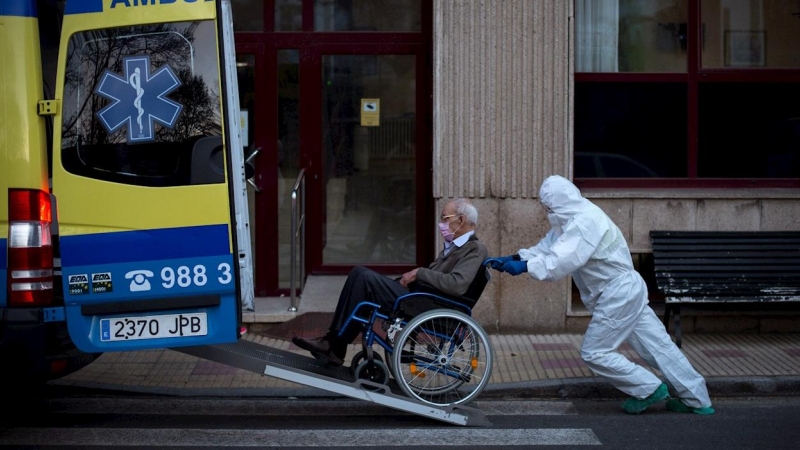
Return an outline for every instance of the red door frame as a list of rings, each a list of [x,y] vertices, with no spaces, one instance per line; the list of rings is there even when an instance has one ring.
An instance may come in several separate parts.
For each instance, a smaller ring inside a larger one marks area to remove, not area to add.
[[[313,32],[313,1],[303,0],[303,32],[236,32],[235,37],[237,53],[254,54],[256,61],[256,105],[254,114],[256,123],[255,146],[262,149],[256,160],[256,183],[262,191],[255,199],[256,246],[254,250],[255,268],[255,292],[257,296],[271,296],[289,293],[287,289],[278,289],[278,219],[277,187],[278,162],[275,144],[278,140],[277,106],[278,102],[277,73],[274,67],[279,49],[297,49],[300,55],[300,164],[307,169],[307,193],[306,274],[339,274],[349,272],[351,265],[322,266],[322,215],[325,207],[321,196],[313,194],[321,191],[321,175],[318,171],[322,165],[321,142],[321,83],[321,54],[416,54],[416,115],[417,183],[416,190],[417,264],[370,266],[374,270],[384,273],[397,273],[427,264],[433,259],[431,249],[435,242],[430,220],[435,213],[432,195],[432,29],[433,5],[431,0],[421,0],[422,32]],[[267,0],[264,9],[265,30],[274,30],[274,4]]]

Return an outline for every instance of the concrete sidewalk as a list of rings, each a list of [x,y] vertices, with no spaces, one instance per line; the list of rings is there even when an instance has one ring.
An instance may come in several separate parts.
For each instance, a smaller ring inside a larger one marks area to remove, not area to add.
[[[330,396],[334,394],[212,362],[170,350],[105,353],[84,369],[49,383],[60,386],[70,386],[165,395],[190,396],[252,396],[275,397],[298,396]],[[697,370],[706,377],[711,397],[762,395],[800,395],[800,334],[691,334],[684,336],[682,350]],[[490,335],[495,358],[491,380],[481,397],[513,396],[539,398],[582,398],[623,397],[621,393],[592,374],[580,358],[579,351],[582,335]],[[250,333],[245,334],[244,339],[279,349],[307,355],[287,339]],[[622,347],[621,352],[637,363],[643,364],[630,348]],[[361,347],[353,345],[348,350],[346,364]]]
[[[85,368],[50,384],[171,395],[204,396],[329,396],[334,394],[212,362],[171,350],[155,350],[105,354]],[[800,334],[684,334],[682,349],[695,368],[705,376],[711,396],[750,395],[800,395]],[[490,334],[495,359],[491,379],[481,396],[514,396],[543,398],[622,397],[623,394],[593,375],[580,358],[579,350],[583,335],[508,335]],[[289,312],[291,304],[289,297],[256,298],[254,311],[243,312],[242,322],[251,330],[242,339],[304,355],[309,355],[291,343],[291,336],[315,337],[325,333],[330,323],[337,296],[346,280],[346,276],[309,276],[296,312]],[[644,364],[629,348],[623,347],[621,352],[638,363]],[[361,346],[351,345],[345,361],[347,365]]]

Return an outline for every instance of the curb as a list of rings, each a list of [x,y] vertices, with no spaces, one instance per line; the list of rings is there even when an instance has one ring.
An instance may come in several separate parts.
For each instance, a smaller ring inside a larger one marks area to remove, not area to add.
[[[517,382],[488,385],[480,395],[481,399],[515,398],[520,399],[617,399],[628,397],[608,383],[597,377]],[[71,384],[48,383],[52,389],[77,390],[88,389],[109,391],[118,393],[184,397],[252,397],[275,398],[306,397],[323,398],[339,398],[344,396],[312,387],[290,388],[228,388],[208,389],[174,388],[121,385],[79,382]],[[764,376],[760,377],[710,377],[705,379],[712,398],[746,397],[751,396],[800,396],[800,376]]]
[[[481,398],[499,398],[503,397],[522,398],[596,399],[611,399],[628,398],[625,394],[615,388],[607,382],[597,377],[579,378],[525,382],[506,383],[487,387],[481,394]],[[706,377],[707,387],[712,398],[720,398],[758,396],[800,396],[800,376],[763,376],[759,377]]]

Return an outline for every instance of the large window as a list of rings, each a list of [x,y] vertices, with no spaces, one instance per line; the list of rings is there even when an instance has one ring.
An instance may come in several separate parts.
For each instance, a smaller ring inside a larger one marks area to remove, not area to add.
[[[588,185],[673,186],[709,186],[800,187],[800,51],[800,2],[783,0],[575,0],[575,178]]]
[[[216,47],[216,31],[213,20],[106,29],[73,34],[69,42],[63,100],[62,163],[67,171],[79,175],[119,183],[157,187],[219,183],[224,182],[224,168],[222,152],[219,69]]]

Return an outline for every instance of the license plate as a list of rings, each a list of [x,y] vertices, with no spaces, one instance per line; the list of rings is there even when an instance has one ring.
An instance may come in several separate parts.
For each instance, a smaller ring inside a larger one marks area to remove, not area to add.
[[[101,341],[105,342],[114,341],[137,340],[161,338],[171,338],[195,336],[204,336],[208,333],[206,313],[188,313],[184,314],[176,314],[100,319]]]

